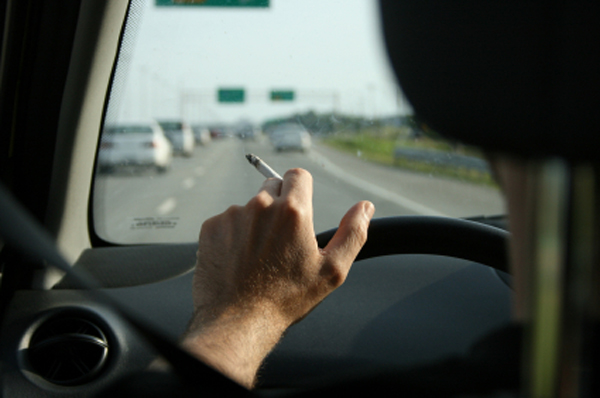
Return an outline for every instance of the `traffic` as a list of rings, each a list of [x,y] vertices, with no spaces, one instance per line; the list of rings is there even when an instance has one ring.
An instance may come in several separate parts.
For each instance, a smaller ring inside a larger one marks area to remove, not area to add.
[[[205,145],[196,145],[189,156],[173,156],[168,173],[158,173],[151,168],[137,168],[129,165],[96,175],[93,202],[95,231],[103,239],[117,243],[184,242],[196,240],[202,222],[236,204],[245,204],[258,190],[264,178],[248,164],[245,155],[250,152],[258,155],[280,174],[291,168],[300,167],[310,171],[314,179],[314,208],[315,230],[320,231],[335,227],[347,209],[359,200],[370,200],[376,205],[378,217],[417,214],[457,217],[503,214],[503,203],[498,190],[494,187],[376,164],[329,147],[318,138],[313,140],[310,151],[278,151],[272,139],[262,132],[249,140],[234,134],[216,138]]]

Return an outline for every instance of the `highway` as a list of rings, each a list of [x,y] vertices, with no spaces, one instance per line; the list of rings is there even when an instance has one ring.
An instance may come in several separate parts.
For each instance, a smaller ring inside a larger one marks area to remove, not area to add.
[[[315,143],[308,153],[285,152],[276,154],[266,139],[257,142],[228,138],[214,141],[204,147],[197,147],[191,158],[174,157],[170,171],[162,174],[149,170],[122,169],[109,174],[97,175],[94,188],[93,203],[94,228],[100,237],[115,243],[191,242],[197,240],[202,222],[236,204],[243,205],[257,192],[264,178],[249,165],[244,155],[250,151],[261,157],[282,175],[288,168],[301,167],[311,172],[314,179],[314,210],[315,228],[317,232],[335,227],[348,208],[360,200],[371,200],[376,206],[376,217],[399,215],[422,214],[457,217],[504,213],[504,205],[499,192],[494,188],[372,164],[357,157],[342,153]]]

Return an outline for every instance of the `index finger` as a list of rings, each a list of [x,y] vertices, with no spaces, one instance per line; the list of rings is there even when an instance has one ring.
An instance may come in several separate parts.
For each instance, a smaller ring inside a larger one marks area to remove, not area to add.
[[[301,203],[312,203],[313,186],[311,174],[308,171],[298,168],[287,170],[284,176],[281,191],[281,195],[280,197],[286,200],[292,200]]]
[[[262,191],[266,191],[271,197],[275,198],[279,196],[280,194],[281,189],[282,185],[282,180],[281,180],[277,178],[268,178],[268,179],[264,181],[259,191],[259,193]]]

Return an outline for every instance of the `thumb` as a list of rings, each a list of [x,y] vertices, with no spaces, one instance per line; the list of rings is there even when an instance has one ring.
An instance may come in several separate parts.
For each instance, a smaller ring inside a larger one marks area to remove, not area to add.
[[[327,260],[332,262],[343,269],[344,272],[348,272],[352,263],[366,242],[368,227],[375,210],[374,205],[370,202],[366,201],[362,201],[350,208],[341,221],[338,229],[330,241],[324,249],[324,254]]]

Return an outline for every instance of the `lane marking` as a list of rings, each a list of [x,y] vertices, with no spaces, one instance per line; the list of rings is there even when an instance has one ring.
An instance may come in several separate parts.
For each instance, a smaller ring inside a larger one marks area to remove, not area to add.
[[[194,169],[194,173],[198,176],[202,176],[206,173],[206,169],[204,167],[200,166],[199,166]]]
[[[314,149],[309,152],[309,156],[314,161],[323,166],[323,169],[331,174],[335,177],[355,187],[373,194],[385,200],[389,201],[422,215],[430,215],[446,217],[449,216],[431,208],[414,201],[399,194],[395,193],[348,173],[340,167],[336,165],[324,156],[316,152]]]
[[[191,189],[195,184],[195,179],[192,177],[188,177],[182,181],[182,185],[184,189]]]
[[[156,212],[160,215],[162,216],[167,214],[171,212],[176,208],[177,202],[175,198],[173,197],[169,197],[156,208]]]

